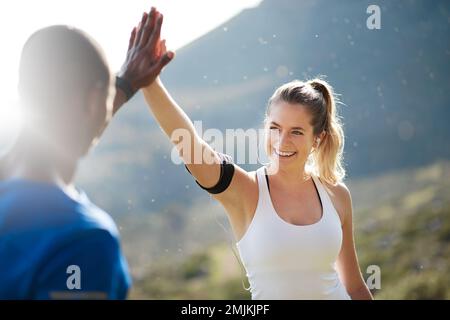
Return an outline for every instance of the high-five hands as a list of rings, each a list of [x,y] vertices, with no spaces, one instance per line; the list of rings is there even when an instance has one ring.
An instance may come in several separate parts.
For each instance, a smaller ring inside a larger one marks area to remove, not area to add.
[[[119,77],[126,80],[133,91],[133,93],[149,85],[157,78],[161,71],[174,57],[174,52],[166,50],[165,41],[160,39],[161,28],[163,21],[163,15],[152,6],[150,13],[144,13],[138,26],[133,28],[130,38],[126,59],[119,74]]]

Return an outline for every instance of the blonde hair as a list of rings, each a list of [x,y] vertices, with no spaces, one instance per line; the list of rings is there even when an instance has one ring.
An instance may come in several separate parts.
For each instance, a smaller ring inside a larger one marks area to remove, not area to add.
[[[323,132],[325,132],[325,136],[308,160],[307,166],[309,170],[331,185],[335,185],[343,180],[345,176],[345,169],[343,165],[344,131],[342,123],[337,111],[336,105],[338,100],[331,86],[324,79],[316,78],[305,82],[297,80],[287,83],[278,88],[269,100],[266,113],[266,118],[270,113],[271,106],[275,103],[282,101],[294,104],[300,104],[308,109],[312,118],[313,134],[315,139]]]

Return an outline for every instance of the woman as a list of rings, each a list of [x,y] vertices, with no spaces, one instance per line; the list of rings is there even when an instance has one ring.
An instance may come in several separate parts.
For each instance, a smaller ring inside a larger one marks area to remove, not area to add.
[[[210,193],[224,206],[236,238],[238,249],[249,279],[253,299],[372,299],[371,294],[364,282],[358,264],[353,239],[352,206],[350,192],[342,181],[345,173],[341,165],[344,136],[338,119],[332,88],[324,81],[315,79],[306,82],[294,81],[279,87],[269,101],[266,116],[265,127],[268,133],[266,148],[270,162],[255,172],[247,172],[222,155],[215,152],[196,132],[190,120],[165,89],[158,78],[143,90],[145,98],[155,118],[175,145],[180,140],[173,138],[176,130],[184,130],[183,146],[188,142],[190,150],[180,150],[180,155],[199,185]],[[164,41],[158,40],[163,16],[153,8],[148,19],[144,18],[131,40],[131,52],[136,55],[146,49],[146,41],[159,41],[159,49],[146,53],[152,55],[156,65],[159,61],[173,58],[173,53],[166,51]],[[201,150],[202,161],[192,161],[191,157],[196,150]],[[309,167],[306,162],[312,158],[313,162]]]

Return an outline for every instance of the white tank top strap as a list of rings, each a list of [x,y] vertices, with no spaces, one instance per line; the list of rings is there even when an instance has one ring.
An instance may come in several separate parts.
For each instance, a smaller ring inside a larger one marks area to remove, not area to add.
[[[256,170],[258,184],[259,196],[258,203],[258,207],[260,207],[267,208],[270,203],[270,196],[267,184],[266,175],[266,171],[264,166],[263,166]]]
[[[326,214],[330,214],[333,218],[337,218],[339,222],[341,225],[341,221],[339,215],[336,210],[327,191],[325,189],[322,183],[319,178],[316,175],[312,174],[311,175],[314,181],[318,191],[320,195],[320,198],[322,202],[323,212],[324,216]]]

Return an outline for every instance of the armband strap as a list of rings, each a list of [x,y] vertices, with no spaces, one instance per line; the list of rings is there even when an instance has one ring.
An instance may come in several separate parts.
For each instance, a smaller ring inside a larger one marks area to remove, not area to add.
[[[209,188],[204,187],[196,181],[197,184],[203,189],[212,194],[218,194],[224,192],[228,188],[231,183],[235,170],[234,165],[232,159],[229,155],[222,154],[217,152],[217,154],[221,160],[220,175],[218,182],[213,186]],[[189,173],[190,173],[189,169],[185,166]]]

